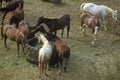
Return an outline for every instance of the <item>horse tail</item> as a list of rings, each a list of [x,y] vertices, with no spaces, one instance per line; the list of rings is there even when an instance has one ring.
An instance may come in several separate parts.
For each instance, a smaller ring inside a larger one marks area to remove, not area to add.
[[[3,40],[3,26],[2,24],[1,31],[1,36]]]
[[[64,53],[64,57],[66,61],[65,63],[64,70],[66,73],[66,70],[68,62],[70,55],[70,48],[68,47],[66,51]]]
[[[80,9],[83,13],[83,7],[85,4],[86,3],[82,3],[80,7]]]
[[[9,11],[6,11],[3,16],[2,18],[2,22],[1,25],[3,25],[5,17]]]

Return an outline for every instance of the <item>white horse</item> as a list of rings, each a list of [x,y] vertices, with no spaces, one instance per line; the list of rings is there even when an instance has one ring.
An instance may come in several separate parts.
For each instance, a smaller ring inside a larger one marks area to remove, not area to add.
[[[44,73],[47,77],[46,71],[48,70],[49,66],[49,61],[51,57],[52,53],[52,47],[48,40],[47,40],[41,33],[39,37],[38,35],[38,42],[39,44],[42,40],[43,45],[41,49],[40,47],[38,59],[39,64],[39,68],[40,72],[39,77],[41,77],[41,73],[42,75],[44,71]]]
[[[109,17],[108,16],[108,14],[112,14],[112,17],[116,23],[117,21],[117,19],[118,15],[117,10],[114,10],[104,5],[97,5],[93,3],[82,3],[80,7],[80,8],[82,12],[86,12],[98,17],[101,17],[103,21],[104,25],[104,29],[107,30],[107,27],[105,25],[105,18]]]

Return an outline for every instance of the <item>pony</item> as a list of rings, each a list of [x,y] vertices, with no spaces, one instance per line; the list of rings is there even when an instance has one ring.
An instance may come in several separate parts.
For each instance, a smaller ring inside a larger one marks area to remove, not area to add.
[[[5,48],[7,48],[6,41],[7,43],[7,38],[9,38],[11,40],[16,42],[17,44],[17,48],[18,54],[17,54],[19,58],[19,44],[23,45],[22,46],[23,51],[24,53],[24,46],[26,42],[26,38],[24,34],[21,30],[17,29],[12,25],[4,25],[6,26],[2,26],[1,31],[1,35],[3,40],[4,38],[4,44]]]
[[[59,69],[57,73],[57,75],[59,75],[61,71],[62,67],[63,60],[65,62],[65,65],[64,65],[64,70],[66,72],[66,68],[67,68],[68,61],[70,56],[70,47],[67,44],[64,43],[64,41],[57,37],[55,38],[54,45],[53,45],[53,52],[54,52],[54,55],[53,58],[55,58],[56,59],[56,64],[57,64],[57,66],[59,66]],[[52,57],[51,58],[52,58]],[[60,66],[59,65],[60,65]]]
[[[116,23],[118,19],[117,20],[118,15],[117,10],[114,10],[110,8],[107,6],[103,5],[99,5],[92,3],[82,3],[80,7],[80,8],[82,12],[86,12],[98,17],[102,18],[104,25],[104,29],[107,30],[107,27],[105,25],[105,20],[108,16],[108,14],[112,14],[112,17]]]
[[[89,14],[90,13],[82,13],[80,16],[80,20],[81,26],[80,27],[82,36],[84,36],[85,28],[87,26],[92,29],[92,35],[93,39],[92,43],[93,45],[96,40],[97,40],[96,37],[97,33],[100,27],[100,24],[98,18]]]
[[[49,61],[51,57],[52,53],[52,47],[48,40],[44,37],[46,36],[43,36],[41,33],[39,37],[38,35],[38,42],[39,44],[42,40],[43,45],[41,49],[40,47],[38,58],[39,68],[40,72],[39,76],[40,78],[42,73],[43,75],[43,71],[46,76],[47,76],[46,70],[47,71],[49,67]]]
[[[44,18],[43,15],[41,18],[40,16],[37,22],[38,24],[36,25],[42,24],[40,23],[44,23],[48,26],[49,30],[50,33],[54,32],[54,36],[55,35],[57,34],[57,30],[58,30],[62,29],[61,36],[63,36],[63,34],[65,26],[67,26],[67,39],[69,37],[70,23],[70,15],[68,14],[63,14],[61,15],[57,18],[52,19],[48,18]]]
[[[46,32],[47,34],[47,32],[42,25],[36,26],[30,26],[28,22],[24,20],[23,20],[19,23],[19,27],[18,28],[23,31],[25,35],[27,38],[28,39],[29,39],[33,38],[38,31],[39,31],[45,34]]]
[[[1,24],[3,25],[5,17],[7,15],[7,13],[12,12],[10,17],[10,24],[12,24],[15,21],[15,22],[18,22],[19,20],[21,20],[21,17],[23,19],[24,18],[24,11],[23,11],[24,1],[23,0],[13,0],[9,2],[5,8],[1,8],[0,11],[5,11],[4,15],[3,15],[3,17],[2,17],[2,23]],[[22,15],[22,16],[21,16]],[[16,23],[17,24],[17,23]],[[18,26],[18,25],[17,26]]]

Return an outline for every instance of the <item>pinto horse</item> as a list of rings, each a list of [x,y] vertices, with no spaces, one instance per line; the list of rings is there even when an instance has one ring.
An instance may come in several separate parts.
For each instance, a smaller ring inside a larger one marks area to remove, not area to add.
[[[52,19],[41,17],[38,19],[38,24],[36,25],[42,24],[40,23],[44,23],[48,26],[49,30],[50,33],[54,32],[55,36],[57,34],[57,30],[63,29],[62,30],[61,36],[63,36],[63,34],[65,26],[67,26],[67,37],[69,37],[70,23],[70,15],[66,14],[64,14],[62,15],[57,18]]]
[[[24,34],[21,30],[17,29],[12,25],[4,25],[6,26],[2,26],[1,31],[1,35],[3,40],[4,38],[4,45],[6,49],[7,47],[6,42],[8,37],[10,40],[11,40],[16,42],[17,44],[18,58],[19,56],[19,44],[21,44],[24,52],[24,46],[26,42],[26,38]]]
[[[102,18],[104,25],[104,29],[107,30],[107,27],[105,25],[105,20],[108,16],[108,14],[112,14],[112,17],[116,23],[118,19],[117,20],[118,15],[117,10],[114,10],[104,5],[97,5],[93,3],[83,3],[83,5],[82,3],[80,7],[81,11],[86,12],[98,17]]]
[[[49,66],[49,61],[51,57],[52,53],[52,47],[48,40],[44,37],[46,36],[43,36],[41,33],[39,37],[38,35],[38,42],[39,44],[42,40],[43,45],[41,49],[40,47],[38,58],[39,68],[40,72],[39,76],[40,78],[42,73],[43,75],[43,71],[44,73],[47,77],[47,73],[46,72]]]
[[[92,33],[93,39],[92,43],[93,45],[96,40],[96,36],[98,31],[100,27],[100,24],[98,18],[89,14],[90,13],[83,13],[80,15],[80,19],[81,25],[80,27],[81,31],[83,37],[84,35],[86,25],[87,26],[92,29]]]

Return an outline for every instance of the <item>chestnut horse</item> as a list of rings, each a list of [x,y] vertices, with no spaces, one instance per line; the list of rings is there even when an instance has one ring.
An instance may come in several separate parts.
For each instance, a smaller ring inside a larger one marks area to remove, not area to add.
[[[40,78],[42,73],[43,75],[43,71],[46,76],[47,76],[46,70],[47,71],[49,67],[49,61],[51,57],[52,53],[52,47],[48,40],[44,37],[46,36],[43,36],[41,33],[39,37],[38,35],[38,42],[39,44],[42,40],[43,45],[41,49],[40,47],[38,58],[39,68],[40,72],[39,76]]]
[[[63,37],[63,34],[65,26],[67,26],[67,37],[69,37],[70,23],[70,15],[68,14],[63,14],[61,15],[57,18],[52,19],[48,18],[40,17],[38,20],[38,24],[36,25],[42,24],[40,23],[44,23],[48,26],[49,30],[50,33],[54,32],[55,36],[57,34],[57,30],[63,29],[62,30],[61,36],[62,35]]]
[[[60,64],[58,73],[56,74],[59,75],[60,74],[62,66],[62,62],[65,61],[64,70],[66,73],[67,63],[68,65],[68,60],[70,56],[70,47],[65,43],[64,42],[64,41],[57,37],[56,37],[53,48],[53,52],[57,52],[53,54],[56,55],[54,54],[58,55],[58,59],[55,59],[59,62],[57,62],[58,66]]]
[[[80,20],[81,26],[80,27],[82,35],[83,37],[84,35],[86,25],[87,26],[92,29],[92,33],[93,39],[92,43],[93,45],[96,40],[96,36],[98,31],[100,27],[100,24],[98,18],[89,14],[90,13],[82,13],[80,16]]]
[[[18,58],[19,56],[19,44],[21,44],[24,52],[24,46],[26,42],[26,38],[23,32],[23,31],[20,30],[15,28],[13,25],[4,25],[6,26],[2,26],[1,31],[1,35],[3,40],[4,38],[4,45],[6,49],[7,47],[6,42],[8,37],[10,40],[11,40],[16,42],[17,44]]]

